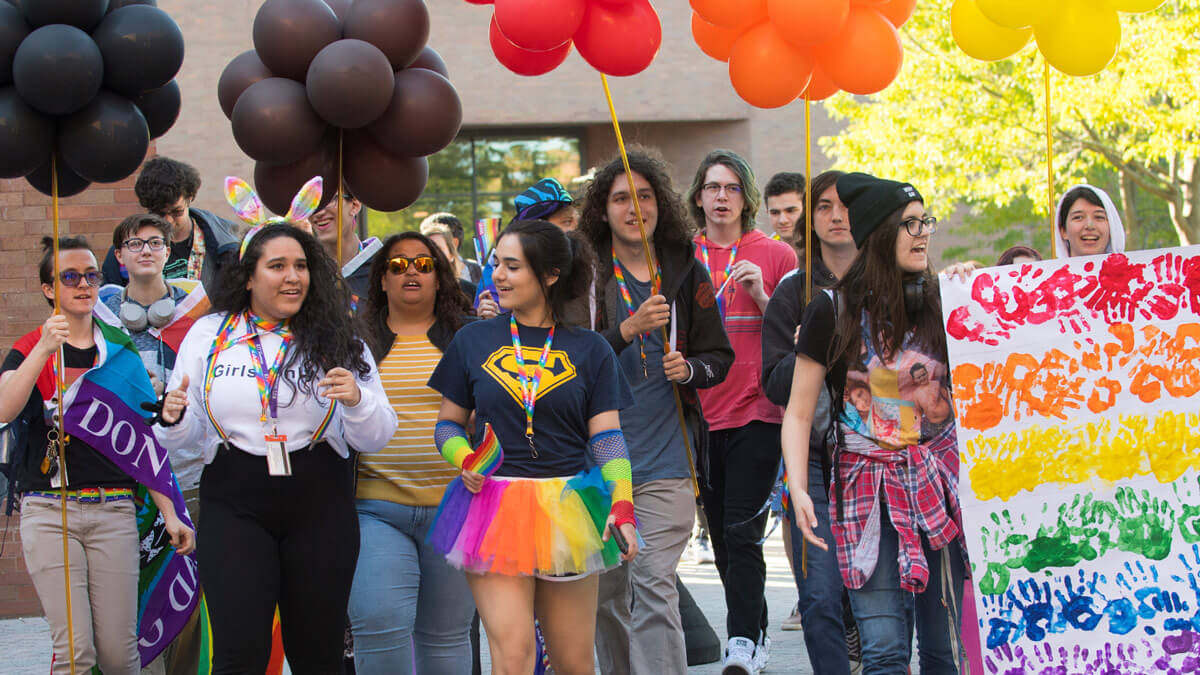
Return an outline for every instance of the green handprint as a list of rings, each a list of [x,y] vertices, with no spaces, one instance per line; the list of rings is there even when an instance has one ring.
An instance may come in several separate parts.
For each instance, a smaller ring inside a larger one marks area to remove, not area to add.
[[[1200,477],[1182,477],[1173,483],[1173,489],[1180,505],[1180,513],[1177,521],[1180,533],[1185,542],[1193,544],[1200,542],[1200,501],[1200,497],[1193,488],[1200,483]]]
[[[1028,553],[1030,537],[1018,530],[1028,523],[1024,515],[1019,516],[1019,524],[1014,521],[1011,514],[1007,509],[998,513],[994,512],[989,515],[993,525],[982,527],[984,558],[991,560],[999,559],[1005,565],[1015,568],[1021,566],[1021,562]]]
[[[1118,524],[1119,532],[1118,545],[1121,550],[1142,555],[1153,560],[1164,560],[1170,552],[1175,515],[1174,510],[1167,501],[1151,496],[1148,490],[1142,490],[1140,494],[1129,488],[1118,488],[1116,498],[1119,520]]]

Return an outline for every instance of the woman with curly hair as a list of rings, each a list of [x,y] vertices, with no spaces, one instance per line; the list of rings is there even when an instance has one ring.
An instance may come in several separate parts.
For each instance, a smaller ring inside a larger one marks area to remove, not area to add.
[[[685,672],[688,661],[674,573],[693,527],[695,503],[688,453],[707,434],[696,390],[723,382],[734,356],[720,320],[709,275],[694,255],[692,232],[682,201],[672,187],[666,163],[654,153],[638,148],[627,153],[634,179],[632,191],[620,157],[615,158],[597,172],[584,197],[580,231],[597,251],[599,262],[595,287],[596,329],[609,341],[633,390],[635,405],[621,411],[620,422],[630,446],[636,512],[645,544],[637,559],[601,576],[597,640],[603,673]],[[647,264],[633,200],[638,200],[647,238],[651,242],[653,269]],[[677,422],[673,390],[677,387],[684,404],[688,439]],[[671,321],[671,344],[664,345],[662,328]]]
[[[413,673],[470,674],[472,664],[468,631],[475,606],[464,577],[425,541],[446,487],[459,472],[438,459],[432,440],[441,400],[440,393],[425,385],[457,330],[472,318],[467,316],[470,307],[449,261],[429,238],[416,232],[402,232],[386,239],[370,270],[365,309],[359,316],[366,324],[386,394],[400,421],[396,432],[381,452],[360,458],[356,496],[361,546],[349,602],[349,614],[355,641],[355,671],[363,675]]]
[[[181,345],[156,432],[165,446],[202,448],[206,464],[200,482],[200,503],[204,516],[198,564],[213,627],[213,673],[263,672],[269,660],[273,614],[279,608],[285,650],[294,672],[342,673],[345,613],[359,546],[350,448],[367,454],[381,450],[394,434],[397,419],[382,388],[373,357],[352,326],[349,291],[339,281],[336,265],[313,236],[283,222],[250,230],[239,261],[210,293],[213,312],[195,323]]]

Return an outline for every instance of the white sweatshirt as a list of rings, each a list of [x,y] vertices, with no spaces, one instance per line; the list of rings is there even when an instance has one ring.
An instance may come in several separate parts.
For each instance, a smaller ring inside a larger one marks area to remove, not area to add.
[[[215,374],[208,400],[209,409],[228,437],[230,443],[251,454],[262,456],[266,454],[264,426],[260,420],[262,406],[253,361],[247,342],[243,341],[217,354]],[[167,390],[177,389],[185,374],[189,379],[187,411],[178,425],[166,427],[155,425],[155,435],[165,447],[201,447],[206,465],[213,460],[222,439],[209,418],[202,400],[209,353],[225,314],[210,314],[196,321],[183,340]],[[363,453],[377,453],[393,436],[398,424],[396,415],[382,387],[372,355],[364,344],[363,357],[370,365],[370,374],[357,380],[361,395],[359,403],[352,407],[340,402],[322,437],[343,457],[348,457],[348,445]],[[290,452],[310,446],[315,432],[328,415],[330,402],[316,393],[304,395],[287,382],[281,373],[278,379],[278,433],[287,436],[286,448]],[[266,364],[273,364],[283,339],[277,334],[263,332],[261,339]],[[246,334],[245,322],[239,322],[234,331],[235,338]],[[296,381],[298,368],[293,368],[292,381]],[[314,381],[311,389],[318,390]]]

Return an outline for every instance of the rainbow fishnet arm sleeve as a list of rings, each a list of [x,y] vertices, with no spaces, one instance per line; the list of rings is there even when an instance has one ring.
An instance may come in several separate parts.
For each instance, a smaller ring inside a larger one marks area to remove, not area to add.
[[[614,516],[617,526],[627,523],[636,525],[636,521],[632,499],[632,475],[630,459],[624,436],[621,430],[615,429],[601,432],[591,437],[589,446],[596,464],[600,467],[602,477],[610,486],[612,493],[612,504],[610,513]]]
[[[468,440],[463,426],[455,422],[447,420],[441,420],[435,426],[434,440],[439,451],[446,460],[457,468],[461,469],[473,453]]]

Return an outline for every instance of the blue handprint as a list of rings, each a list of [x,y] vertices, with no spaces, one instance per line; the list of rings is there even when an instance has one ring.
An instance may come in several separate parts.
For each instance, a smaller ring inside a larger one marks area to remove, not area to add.
[[[1022,632],[1021,624],[1010,620],[1007,616],[987,616],[995,614],[1007,615],[1008,613],[1003,596],[989,595],[983,595],[981,601],[987,622],[987,633],[986,644],[988,649],[997,649],[1017,640]]]
[[[1035,580],[1025,580],[1018,583],[1017,588],[1020,592],[1020,599],[1012,589],[1006,594],[1013,604],[1021,610],[1026,636],[1030,639],[1036,641],[1044,640],[1048,632],[1053,633],[1062,632],[1065,628],[1065,619],[1055,617],[1056,612],[1052,603],[1052,595],[1048,581],[1040,584]]]
[[[1079,584],[1077,588],[1070,575],[1065,575],[1062,579],[1065,591],[1056,591],[1055,595],[1063,608],[1062,613],[1067,622],[1074,628],[1089,631],[1093,631],[1103,618],[1103,614],[1097,611],[1094,605],[1097,599],[1093,594],[1102,577],[1097,573],[1093,573],[1090,581],[1085,578],[1085,573],[1081,570],[1077,573]]]

